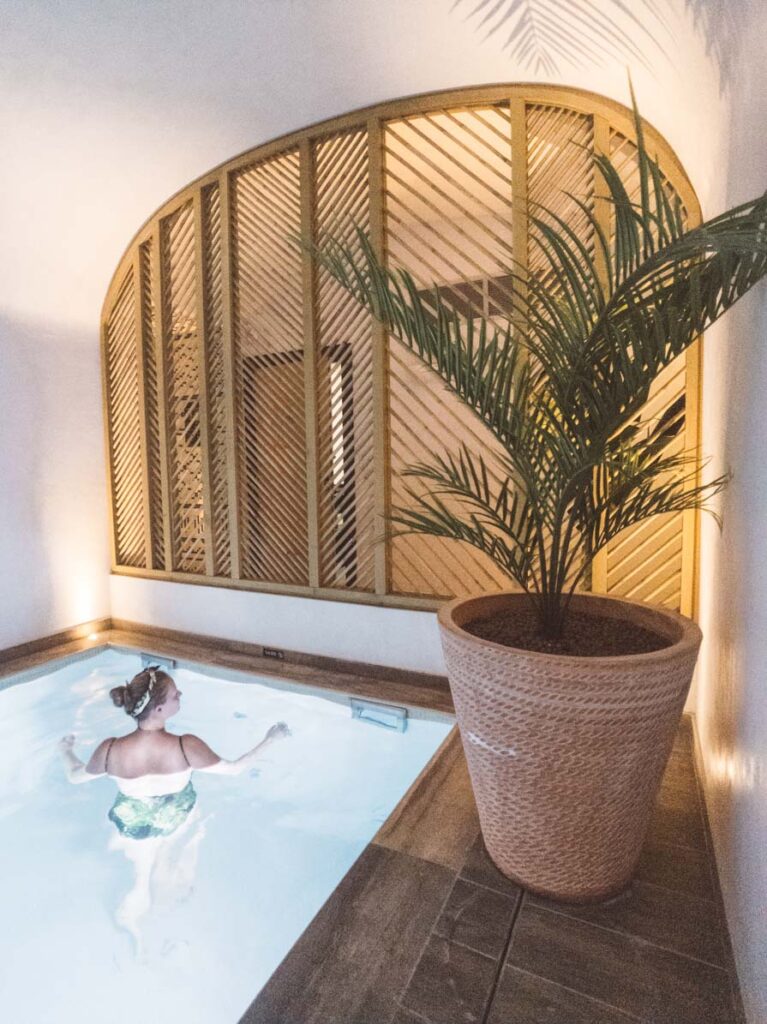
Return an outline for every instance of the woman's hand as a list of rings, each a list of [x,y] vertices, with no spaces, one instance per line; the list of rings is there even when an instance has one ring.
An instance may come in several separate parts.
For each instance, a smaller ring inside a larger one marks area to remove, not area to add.
[[[215,763],[204,766],[200,766],[200,770],[218,774],[233,775],[238,775],[252,767],[266,747],[276,740],[290,736],[291,732],[286,723],[279,722],[272,725],[267,731],[264,737],[254,748],[232,762],[224,759],[217,759]],[[193,762],[194,768],[198,766]]]
[[[91,780],[99,776],[87,772],[86,767],[74,753],[73,748],[75,741],[75,737],[72,733],[61,738],[58,744],[58,748],[66,767],[67,777],[70,782],[77,784]]]
[[[292,736],[289,728],[285,722],[278,722],[271,726],[267,732],[264,740],[272,740]]]

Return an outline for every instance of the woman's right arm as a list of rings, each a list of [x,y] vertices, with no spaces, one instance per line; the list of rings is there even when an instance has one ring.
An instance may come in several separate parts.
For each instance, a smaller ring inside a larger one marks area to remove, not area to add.
[[[266,747],[276,740],[290,735],[290,731],[285,723],[281,722],[270,727],[262,741],[249,751],[236,760],[228,760],[218,757],[205,742],[198,737],[190,734],[183,737],[183,747],[190,765],[193,769],[210,773],[230,775],[238,775],[250,768]]]
[[[111,740],[106,738],[96,749],[86,766],[74,753],[73,748],[75,737],[70,733],[59,742],[59,748],[66,766],[68,780],[75,785],[91,781],[104,775],[106,771],[106,758]]]

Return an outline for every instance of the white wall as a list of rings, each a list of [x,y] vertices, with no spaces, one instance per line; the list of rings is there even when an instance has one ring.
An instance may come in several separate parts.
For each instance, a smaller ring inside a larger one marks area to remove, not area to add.
[[[767,710],[767,398],[767,287],[763,284],[729,314],[707,341],[704,374],[704,451],[712,459],[711,472],[729,471],[733,476],[719,503],[724,525],[721,534],[713,522],[705,522],[702,549],[701,623],[705,638],[697,690],[697,721],[706,770],[705,784],[718,862],[749,1022],[767,1021]],[[728,157],[721,170],[728,206],[748,200],[767,189],[767,142],[763,134],[767,115],[767,75],[764,46],[767,35],[767,8],[756,3],[743,25],[744,49],[732,93]]]
[[[0,566],[0,648],[113,609],[115,615],[368,660],[435,668],[435,626],[430,616],[122,579],[106,589],[106,531],[97,346],[98,312],[110,275],[135,229],[168,196],[206,169],[273,136],[368,103],[439,88],[502,81],[555,81],[627,100],[626,69],[630,67],[642,111],[670,141],[692,178],[708,215],[764,186],[765,165],[761,140],[765,25],[760,0],[730,0],[729,4],[601,0],[585,25],[579,21],[580,4],[529,5],[563,47],[573,38],[586,41],[586,53],[554,66],[524,59],[504,46],[510,25],[489,35],[470,14],[476,0],[219,0],[214,5],[175,0],[152,4],[81,0],[49,5],[5,0],[0,38],[0,216],[5,244],[0,250]],[[723,499],[724,534],[707,525],[703,545],[703,622],[706,635],[697,706],[718,847],[746,998],[754,1022],[767,1019],[767,983],[758,956],[767,946],[767,913],[758,905],[767,890],[764,862],[767,719],[764,674],[766,531],[762,527],[767,475],[764,465],[765,325],[763,296],[755,296],[707,341],[704,427],[714,466],[732,466],[734,481]],[[728,94],[722,92],[716,57],[732,61],[731,43],[739,29],[752,45]]]
[[[52,318],[23,320],[0,312],[0,594],[0,650],[109,613],[102,409],[96,333],[79,332]]]
[[[259,593],[193,585],[185,585],[114,575],[111,579],[111,591],[114,614],[129,621],[148,622],[165,627],[314,654],[439,674],[445,673],[435,616],[429,613]]]
[[[579,31],[591,53],[553,69],[524,63],[504,47],[508,26],[487,38],[467,0],[339,0],[228,0],[208,5],[172,0],[157,4],[93,3],[87,0],[51,5],[5,0],[0,38],[0,129],[4,143],[0,169],[0,221],[7,244],[0,249],[1,388],[4,428],[0,434],[0,468],[6,468],[0,493],[0,565],[12,567],[0,581],[0,646],[39,636],[109,610],[105,573],[107,544],[97,350],[98,315],[109,278],[135,229],[173,192],[210,167],[273,136],[372,102],[438,88],[514,80],[553,80],[627,100],[626,69],[630,65],[643,111],[676,147],[704,199],[711,192],[717,132],[710,129],[725,109],[701,34],[693,31],[682,0],[672,0],[661,19],[647,12],[643,24],[626,19],[617,0],[603,0],[605,24],[568,24],[578,14],[565,2],[549,27],[567,37]],[[351,622],[349,605],[335,604],[339,624]],[[185,606],[187,589],[178,589],[178,607]],[[302,647],[300,631],[292,646]]]

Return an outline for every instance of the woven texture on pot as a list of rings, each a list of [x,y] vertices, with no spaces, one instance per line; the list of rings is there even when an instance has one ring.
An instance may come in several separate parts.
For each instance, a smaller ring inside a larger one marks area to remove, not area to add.
[[[616,893],[628,883],[637,862],[656,795],[688,692],[700,638],[697,627],[678,616],[674,617],[689,626],[684,641],[648,655],[602,658],[548,656],[506,647],[476,638],[448,623],[440,613],[443,648],[486,848],[499,868],[531,890],[565,900],[588,901]],[[631,602],[615,602],[630,609]]]

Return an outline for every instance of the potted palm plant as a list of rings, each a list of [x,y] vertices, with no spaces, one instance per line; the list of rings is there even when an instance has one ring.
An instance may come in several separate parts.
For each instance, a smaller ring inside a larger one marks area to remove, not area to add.
[[[596,554],[628,527],[663,513],[701,507],[726,483],[722,477],[701,483],[699,456],[670,451],[668,421],[643,422],[639,415],[658,374],[767,273],[767,195],[687,230],[681,205],[669,196],[660,167],[649,155],[634,105],[641,199],[631,202],[614,164],[605,156],[594,156],[611,206],[612,230],[607,238],[590,206],[579,204],[593,231],[594,244],[588,248],[566,222],[547,209],[529,209],[530,231],[546,273],[539,277],[510,273],[518,285],[507,325],[459,315],[437,289],[425,294],[407,272],[382,265],[364,232],[323,240],[314,252],[325,268],[482,421],[503,450],[501,479],[488,471],[487,454],[463,448],[407,470],[428,488],[410,491],[411,503],[391,515],[397,530],[452,538],[480,549],[504,571],[514,589],[455,601],[440,609],[439,622],[448,673],[486,846],[499,868],[527,888],[564,900],[583,901],[605,897],[622,889],[632,876],[692,676],[701,636],[695,623],[666,609],[581,592]]]

